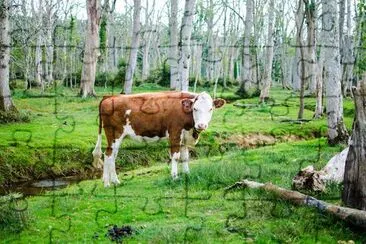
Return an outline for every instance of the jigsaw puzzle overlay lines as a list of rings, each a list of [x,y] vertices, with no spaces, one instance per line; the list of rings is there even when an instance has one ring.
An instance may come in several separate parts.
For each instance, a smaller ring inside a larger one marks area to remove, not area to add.
[[[131,199],[142,203],[135,207],[137,211],[141,211],[150,216],[166,214],[169,207],[164,205],[165,200],[184,203],[183,216],[188,219],[198,221],[185,227],[184,234],[184,242],[189,242],[189,235],[198,234],[207,226],[205,218],[190,217],[189,211],[192,203],[201,201],[212,202],[217,201],[216,197],[206,192],[193,192],[200,197],[191,195],[191,185],[189,176],[185,173],[183,177],[182,193],[169,196],[162,195],[158,196],[150,196],[134,194],[122,194],[125,184],[130,184],[135,177],[123,178],[120,186],[113,186],[113,194],[100,194],[101,183],[95,183],[89,192],[77,184],[77,193],[59,193],[55,191],[48,194],[39,196],[49,203],[49,216],[63,222],[62,227],[51,227],[48,233],[48,242],[58,242],[57,235],[67,235],[72,229],[73,225],[72,214],[64,212],[58,213],[58,208],[62,200],[71,197],[92,197],[113,203],[113,208],[109,209],[101,208],[95,212],[94,220],[98,232],[104,228],[106,219],[111,215],[115,215],[122,212],[124,208],[124,200]],[[253,198],[247,188],[233,191],[222,191],[222,197],[224,201],[231,202],[239,206],[241,212],[233,212],[227,215],[224,222],[224,228],[231,233],[237,233],[249,238],[249,229],[240,225],[252,217],[248,215],[254,202],[264,204],[269,208],[269,217],[275,219],[282,219],[289,218],[294,212],[294,208],[290,205],[272,197],[265,197]],[[283,101],[277,101],[273,98],[268,99],[265,106],[269,108],[267,114],[271,121],[279,123],[278,127],[271,128],[270,135],[296,136],[282,127],[282,123],[296,124],[311,123],[313,118],[304,119],[290,118],[291,103],[299,101],[300,97],[296,95],[291,95]],[[55,84],[53,97],[54,107],[54,115],[57,122],[57,127],[53,135],[52,158],[49,167],[54,167],[57,154],[62,152],[65,145],[59,146],[59,137],[63,132],[71,136],[77,127],[77,122],[74,117],[63,113],[58,102],[61,97]],[[197,146],[209,160],[223,161],[225,156],[230,152],[230,146],[223,142],[213,144],[201,140]],[[241,104],[235,102],[230,110],[225,111],[222,120],[218,122],[225,125],[233,118],[243,119],[262,106],[261,104]],[[316,157],[308,159],[303,158],[296,161],[298,171],[308,164],[316,164],[320,162],[322,150],[322,137],[328,129],[336,129],[325,125],[318,128],[315,137],[318,141],[317,146]],[[17,129],[12,132],[12,140],[8,145],[13,147],[24,146],[31,150],[38,148],[31,145],[33,138],[32,130]],[[247,178],[263,182],[266,168],[265,164],[246,162],[249,173],[243,173],[242,178]],[[0,202],[0,205],[8,204],[11,210],[20,214],[28,211],[29,204],[26,197],[9,197],[11,198]],[[214,59],[203,58],[204,62],[215,64],[221,62],[222,58],[219,54],[223,54],[221,48],[243,48],[243,45],[232,45],[230,46],[219,46],[220,50],[214,55]],[[141,146],[122,146],[124,151],[143,150],[149,146],[145,143]],[[301,65],[314,62],[303,58],[297,61],[296,71],[298,76]],[[227,91],[223,88],[212,95],[216,97],[222,96]],[[273,153],[274,144],[264,147],[264,152]],[[112,94],[119,93],[119,87],[115,88],[112,83]],[[241,125],[232,126],[232,131],[240,131]],[[337,197],[325,197],[324,200],[337,200]],[[319,47],[334,48],[339,48],[328,44]],[[314,77],[310,76],[300,78],[309,81]],[[56,188],[55,177],[52,177],[54,191]],[[318,227],[315,233],[315,241],[318,241]],[[218,148],[219,155],[211,155]],[[335,28],[333,23],[327,32]],[[220,133],[216,133],[215,138],[221,137]],[[108,48],[129,48],[113,46]],[[251,69],[258,69],[257,64]],[[289,43],[293,48],[298,46]],[[244,153],[249,149],[241,149]],[[160,44],[159,48],[167,47]],[[80,48],[72,46],[67,48]],[[95,230],[90,230],[92,235]],[[323,96],[323,99],[331,98]],[[95,123],[98,124],[98,116]],[[324,215],[320,211],[318,215]],[[251,44],[250,48],[256,47]],[[322,222],[318,221],[319,227]],[[62,45],[57,48],[64,48]],[[268,46],[261,46],[262,49]],[[299,46],[303,48],[307,46]]]

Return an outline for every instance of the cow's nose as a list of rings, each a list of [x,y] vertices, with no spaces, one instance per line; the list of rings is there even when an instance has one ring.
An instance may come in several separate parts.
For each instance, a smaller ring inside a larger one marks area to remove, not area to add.
[[[197,126],[199,130],[203,130],[207,129],[207,125],[202,123],[199,123]]]

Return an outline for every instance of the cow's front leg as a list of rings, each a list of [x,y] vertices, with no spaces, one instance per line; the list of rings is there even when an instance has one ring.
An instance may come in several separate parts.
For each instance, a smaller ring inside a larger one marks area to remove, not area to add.
[[[171,151],[170,149],[171,161],[171,175],[174,180],[178,178],[178,161],[180,158],[180,140],[179,136],[173,137],[171,134],[170,136],[170,143]]]
[[[189,150],[187,146],[182,146],[180,149],[180,158],[182,162],[183,170],[184,173],[188,174],[189,172]]]

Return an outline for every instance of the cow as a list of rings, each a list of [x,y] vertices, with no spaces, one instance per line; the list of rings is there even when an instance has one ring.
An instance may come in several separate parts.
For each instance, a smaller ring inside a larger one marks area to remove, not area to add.
[[[95,148],[92,153],[94,159],[93,166],[97,168],[103,168],[103,178],[104,186],[108,187],[111,183],[116,184],[120,183],[117,176],[115,166],[115,161],[118,151],[123,139],[128,136],[135,140],[148,142],[157,141],[163,138],[168,138],[170,145],[171,171],[171,175],[173,179],[177,179],[178,175],[178,159],[183,163],[183,172],[189,173],[189,152],[188,148],[194,146],[198,141],[200,133],[208,128],[214,108],[220,108],[225,104],[225,100],[221,99],[212,99],[208,93],[204,92],[198,94],[194,93],[172,91],[168,92],[145,93],[128,95],[104,96],[99,105],[99,132]],[[107,145],[104,156],[104,166],[103,166],[101,145],[102,143],[102,126],[107,140]]]

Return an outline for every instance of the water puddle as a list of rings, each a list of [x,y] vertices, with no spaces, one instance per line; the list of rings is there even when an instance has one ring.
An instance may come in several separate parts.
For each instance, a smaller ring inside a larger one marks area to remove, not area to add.
[[[50,191],[64,188],[72,184],[76,184],[83,180],[94,179],[98,178],[98,175],[89,175],[89,177],[71,176],[63,177],[52,179],[35,180],[23,182],[18,183],[10,185],[0,186],[0,195],[6,195],[10,193],[21,193],[25,196],[40,195],[46,192],[46,191]]]

